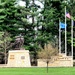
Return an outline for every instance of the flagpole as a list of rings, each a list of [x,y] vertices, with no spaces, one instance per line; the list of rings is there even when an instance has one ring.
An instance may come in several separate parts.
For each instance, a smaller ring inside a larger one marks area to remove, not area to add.
[[[72,56],[73,58],[73,19],[71,19],[71,46]]]
[[[66,5],[65,7],[65,55],[67,55],[67,38],[66,34],[67,34],[66,22]]]
[[[60,18],[59,20],[59,54],[61,54],[61,31],[60,22]]]

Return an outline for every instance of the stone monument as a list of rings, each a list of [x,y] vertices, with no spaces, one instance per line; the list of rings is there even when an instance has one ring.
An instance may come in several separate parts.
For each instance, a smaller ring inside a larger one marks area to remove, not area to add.
[[[49,62],[48,66],[51,67],[73,67],[73,60],[72,56],[65,56],[65,54],[63,53],[61,54],[58,55],[60,56],[54,56],[52,61]],[[47,66],[46,62],[45,62],[41,59],[36,60],[38,61],[38,67],[46,67]]]
[[[8,54],[8,61],[7,66],[10,67],[30,67],[31,66],[30,61],[30,59],[29,50],[26,50],[22,48],[24,42],[24,38],[21,36],[17,36],[15,40],[14,47],[15,45],[14,50],[10,50]]]
[[[27,50],[14,50],[16,51],[13,50],[11,51],[9,51],[8,59],[8,63],[7,66],[10,67],[30,67],[31,66],[30,61],[29,51]]]

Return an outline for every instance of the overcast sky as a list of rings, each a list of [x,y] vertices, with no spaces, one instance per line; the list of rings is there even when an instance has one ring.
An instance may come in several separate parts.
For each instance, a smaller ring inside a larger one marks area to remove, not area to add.
[[[35,4],[40,6],[42,9],[44,7],[42,3],[36,0],[35,3]],[[25,2],[20,0],[18,4],[21,6],[25,6]],[[31,2],[32,4],[32,1]]]
[[[35,3],[35,4],[40,6],[41,7],[37,10],[40,12],[43,7],[44,7],[42,3],[36,0]],[[20,0],[18,3],[20,6],[25,6],[27,4],[25,2]],[[28,20],[31,24],[32,22],[32,18],[29,18]],[[29,2],[32,3],[32,2],[33,1]],[[39,15],[40,15],[40,14],[39,13]],[[36,19],[35,20],[36,22]]]

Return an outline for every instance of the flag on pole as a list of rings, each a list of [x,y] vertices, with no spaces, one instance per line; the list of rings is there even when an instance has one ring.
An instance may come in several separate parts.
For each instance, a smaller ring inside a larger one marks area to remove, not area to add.
[[[73,56],[73,30],[74,20],[73,22],[74,18],[68,13],[66,13],[66,17],[64,18],[68,17],[67,18],[71,19],[71,46],[72,58]]]
[[[65,29],[65,23],[60,22],[60,27],[61,29]],[[67,27],[67,24],[66,25]]]
[[[72,58],[73,56],[73,30],[74,20],[73,22],[74,18],[68,13],[66,13],[66,17],[70,19],[71,19],[71,46]]]
[[[66,17],[70,19],[71,19],[71,15],[68,13],[66,13]]]

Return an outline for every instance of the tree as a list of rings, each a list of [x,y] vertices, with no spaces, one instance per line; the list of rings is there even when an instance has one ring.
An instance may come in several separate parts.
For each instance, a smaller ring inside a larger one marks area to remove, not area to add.
[[[41,49],[38,53],[38,57],[43,60],[43,61],[47,63],[47,74],[48,72],[48,65],[51,60],[52,60],[52,56],[56,56],[58,54],[58,50],[55,46],[55,48],[49,43],[50,44],[45,44],[43,49],[41,46]]]
[[[1,16],[0,19],[0,23],[1,27],[0,25],[0,31],[3,30],[2,28],[4,20],[5,16],[6,17],[4,5],[5,5],[5,2],[3,2],[0,0],[0,8],[1,6],[0,11]]]
[[[0,10],[1,17],[0,18],[0,23],[1,27],[0,25],[0,31],[4,31],[5,30],[12,34],[12,35],[17,35],[18,33],[18,27],[16,25],[17,20],[16,15],[17,12],[18,14],[17,9],[15,5],[15,0],[9,1],[11,0],[1,0],[0,6],[1,8],[0,7],[1,12]],[[16,34],[15,33],[16,31]]]
[[[43,1],[44,8],[42,9],[42,11],[40,12],[42,14],[42,17],[40,16],[40,18],[38,18],[38,21],[39,22],[38,25],[41,25],[41,28],[40,29],[38,28],[39,31],[38,32],[39,33],[38,39],[40,39],[40,44],[43,46],[44,46],[45,43],[47,43],[48,41],[51,41],[51,36],[55,37],[54,36],[57,36],[58,37],[58,31],[59,29],[58,29],[58,25],[59,25],[59,16],[60,16],[60,10],[61,10],[61,1],[60,0],[55,0],[53,1],[53,0],[44,0],[44,1],[43,0],[40,0]],[[39,38],[40,36],[41,38]],[[40,33],[39,33],[40,32]],[[39,40],[38,41],[39,41]]]
[[[9,43],[11,42],[10,34],[9,36],[8,32],[0,32],[0,50],[2,54],[4,54],[5,65],[7,62],[7,56],[8,50],[13,46]]]

